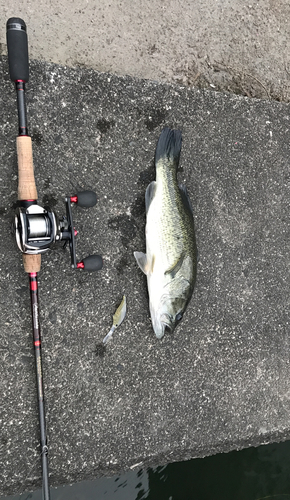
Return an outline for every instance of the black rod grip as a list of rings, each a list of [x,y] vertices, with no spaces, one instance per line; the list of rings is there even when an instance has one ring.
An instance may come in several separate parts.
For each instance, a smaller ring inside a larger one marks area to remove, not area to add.
[[[28,45],[26,29],[26,24],[22,19],[18,18],[10,18],[7,22],[7,38],[8,56],[10,77],[12,81],[21,80],[28,83],[29,77]]]

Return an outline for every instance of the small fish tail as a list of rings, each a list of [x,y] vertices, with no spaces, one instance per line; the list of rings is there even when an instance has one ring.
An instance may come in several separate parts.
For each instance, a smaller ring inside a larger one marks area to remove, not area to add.
[[[156,149],[155,156],[155,162],[156,166],[160,159],[167,158],[171,162],[178,166],[180,156],[182,140],[182,136],[181,131],[172,129],[165,127],[162,131],[159,138]]]

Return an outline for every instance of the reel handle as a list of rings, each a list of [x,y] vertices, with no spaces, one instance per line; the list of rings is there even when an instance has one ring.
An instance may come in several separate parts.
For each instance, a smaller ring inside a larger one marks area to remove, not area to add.
[[[95,206],[97,202],[97,197],[95,192],[87,190],[79,192],[77,192],[76,196],[71,197],[70,200],[72,203],[76,203],[79,207],[89,208]]]
[[[28,46],[28,43],[26,29],[26,24],[22,19],[18,18],[10,18],[7,22],[6,26],[7,28],[7,38],[8,56],[10,77],[12,81],[16,82],[16,81],[20,80],[24,82],[28,82],[29,78]]]
[[[78,269],[82,269],[89,272],[93,272],[102,269],[103,265],[103,260],[101,256],[99,255],[89,255],[88,257],[84,258],[81,262],[77,263],[77,267]]]

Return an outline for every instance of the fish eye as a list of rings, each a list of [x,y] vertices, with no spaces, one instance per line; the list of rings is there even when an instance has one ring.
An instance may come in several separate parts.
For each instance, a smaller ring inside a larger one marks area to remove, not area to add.
[[[175,320],[178,322],[182,319],[183,315],[181,312],[177,314]]]

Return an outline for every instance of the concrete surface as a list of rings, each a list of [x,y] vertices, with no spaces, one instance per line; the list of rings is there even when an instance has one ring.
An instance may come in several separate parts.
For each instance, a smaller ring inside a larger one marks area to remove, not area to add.
[[[40,201],[50,204],[60,215],[64,214],[63,197],[81,188],[97,190],[98,206],[87,210],[74,208],[76,227],[79,231],[77,252],[79,259],[92,251],[104,256],[104,270],[91,275],[71,270],[68,251],[57,247],[43,258],[39,281],[45,389],[51,482],[56,485],[113,474],[131,468],[157,465],[289,438],[290,391],[289,334],[289,221],[290,187],[289,164],[289,105],[147,81],[32,61],[30,82],[27,89],[29,127],[33,140],[35,170]],[[15,144],[17,117],[14,86],[9,80],[6,57],[0,59],[1,88],[0,101],[2,113],[0,141],[1,166],[0,251],[0,357],[1,404],[0,409],[0,495],[38,488],[40,481],[37,410],[28,282],[10,228],[17,197],[17,170]],[[147,185],[154,177],[153,161],[156,142],[164,125],[181,128],[183,135],[180,181],[186,184],[193,204],[200,259],[195,293],[181,324],[173,335],[156,341],[150,324],[146,280],[135,263],[132,251],[145,249],[144,193]],[[112,315],[124,292],[127,297],[128,311],[126,319],[101,357],[98,345],[111,326]]]
[[[16,0],[0,0],[2,27],[0,31],[0,53],[6,54],[5,23],[10,16],[23,17],[28,26],[30,58],[73,66],[83,66],[102,71],[154,80],[180,83],[185,85],[231,92],[247,96],[288,101],[290,97],[290,2],[283,0],[178,0],[111,0],[107,2],[99,0],[72,0],[60,2],[56,0],[27,0],[21,3]]]

